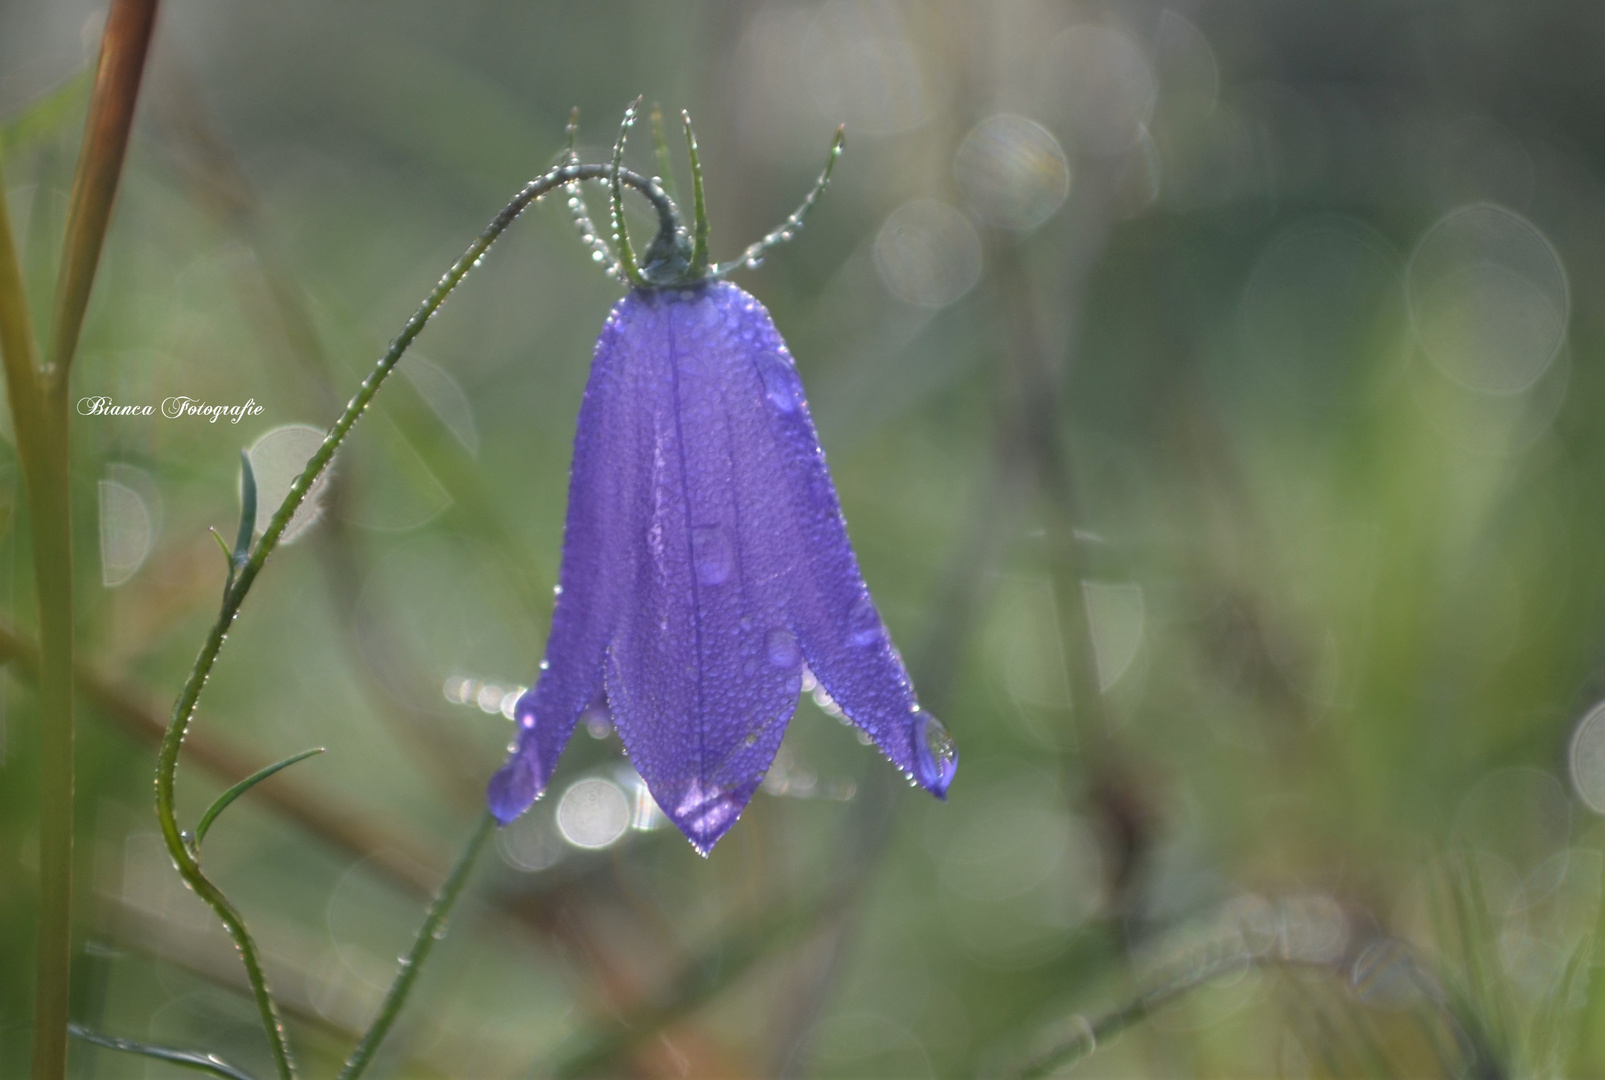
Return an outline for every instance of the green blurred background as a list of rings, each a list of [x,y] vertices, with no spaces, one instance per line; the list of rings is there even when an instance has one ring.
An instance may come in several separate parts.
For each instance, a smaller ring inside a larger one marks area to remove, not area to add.
[[[215,613],[225,568],[207,527],[233,535],[242,447],[263,476],[295,467],[429,287],[505,200],[560,153],[570,106],[582,109],[581,156],[605,161],[623,106],[638,93],[697,121],[717,257],[731,258],[791,211],[845,121],[849,148],[805,231],[738,281],[767,305],[797,358],[867,579],[923,693],[958,741],[963,760],[945,805],[912,790],[806,695],[763,793],[707,862],[657,819],[601,717],[574,738],[547,799],[496,839],[379,1067],[393,1077],[525,1078],[581,1069],[632,1077],[946,1077],[1007,1070],[1109,1009],[1242,957],[1246,966],[1195,989],[1074,1067],[1083,1076],[1605,1076],[1605,975],[1594,955],[1605,803],[1605,582],[1605,384],[1597,290],[1605,279],[1605,9],[1584,0],[1426,2],[962,3],[218,4],[168,0],[71,392],[152,406],[173,395],[264,410],[243,420],[75,417],[75,519],[86,690],[80,708],[74,1017],[106,1033],[210,1049],[261,1075],[271,1070],[232,947],[167,862],[152,812],[153,738]],[[338,457],[316,521],[269,562],[206,691],[180,773],[180,816],[192,820],[233,777],[311,745],[328,749],[247,796],[210,835],[207,866],[255,928],[308,1075],[328,1075],[373,1011],[512,734],[503,710],[534,672],[550,614],[575,414],[594,337],[618,294],[552,198],[527,213],[431,325]],[[0,4],[0,95],[8,200],[39,313],[46,312],[102,8],[79,0]],[[22,1075],[27,1050],[37,839],[36,698],[9,668],[0,713],[0,1075]],[[8,420],[0,453],[0,620],[25,636],[36,617]],[[74,1076],[188,1076],[76,1045]],[[627,160],[656,172],[644,125]],[[631,203],[639,247],[652,218]]]

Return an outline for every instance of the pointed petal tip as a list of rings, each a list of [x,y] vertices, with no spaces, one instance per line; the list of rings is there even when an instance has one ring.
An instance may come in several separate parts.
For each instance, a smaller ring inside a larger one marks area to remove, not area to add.
[[[915,716],[913,735],[914,739],[916,774],[919,783],[939,799],[945,801],[947,792],[956,772],[958,757],[957,745],[938,719],[927,711],[921,710]]]
[[[665,807],[666,814],[701,856],[706,857],[740,817],[757,786],[756,782],[733,790],[724,790],[712,785],[705,786],[694,778],[671,812]]]
[[[487,807],[500,825],[506,826],[523,814],[541,794],[541,786],[533,764],[524,753],[518,752],[492,777],[487,786]]]

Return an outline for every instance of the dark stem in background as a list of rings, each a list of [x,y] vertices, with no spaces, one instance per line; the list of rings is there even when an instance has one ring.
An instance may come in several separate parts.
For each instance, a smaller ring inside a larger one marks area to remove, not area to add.
[[[213,909],[238,948],[281,1080],[293,1080],[295,1072],[282,1022],[262,969],[259,949],[239,912],[203,871],[177,822],[174,803],[178,755],[202,691],[240,607],[299,506],[394,367],[457,285],[481,261],[486,251],[533,200],[576,180],[607,178],[627,183],[652,201],[662,219],[673,219],[673,208],[658,186],[648,179],[612,166],[575,164],[556,168],[529,182],[495,218],[444,275],[368,375],[294,483],[226,591],[222,607],[194,663],[174,708],[160,751],[156,776],[158,817],[166,846],[186,884]]]
[[[53,314],[50,360],[41,366],[7,214],[0,204],[0,345],[26,489],[40,617],[40,738],[41,786],[39,858],[40,868],[31,1074],[38,1080],[58,1080],[65,1075],[70,988],[74,761],[73,712],[73,590],[69,469],[68,378],[115,197],[157,11],[157,0],[115,0],[109,8],[70,205]]]
[[[157,0],[114,0],[109,10],[93,89],[84,141],[71,194],[67,229],[55,300],[50,360],[45,372],[46,385],[56,385],[63,394],[96,272],[129,138],[135,108],[157,12]]]
[[[1101,1042],[1105,1042],[1164,1007],[1218,979],[1249,970],[1264,969],[1305,969],[1343,978],[1343,970],[1329,963],[1257,954],[1233,954],[1214,960],[1187,977],[1139,994],[1126,1004],[1093,1020],[1078,1016],[1077,1030],[1069,1036],[1055,1041],[1018,1068],[1003,1074],[1011,1080],[1039,1080],[1092,1053]]]

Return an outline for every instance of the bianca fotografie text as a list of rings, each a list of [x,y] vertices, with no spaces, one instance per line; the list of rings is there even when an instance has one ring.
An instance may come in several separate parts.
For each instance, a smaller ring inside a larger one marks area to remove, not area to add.
[[[259,415],[265,410],[250,398],[244,404],[231,406],[213,405],[184,396],[166,398],[160,405],[160,414],[169,419],[189,417],[202,418],[213,424],[221,417],[227,417],[231,423],[238,423],[242,417]],[[153,416],[157,407],[149,405],[121,405],[106,396],[90,396],[79,399],[75,410],[82,416]]]

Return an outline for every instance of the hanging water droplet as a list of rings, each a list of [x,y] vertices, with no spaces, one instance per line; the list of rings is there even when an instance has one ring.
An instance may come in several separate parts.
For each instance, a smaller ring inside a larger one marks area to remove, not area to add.
[[[733,568],[733,552],[724,528],[718,524],[693,527],[692,541],[694,570],[698,581],[706,585],[719,585],[730,578]]]
[[[778,628],[771,631],[767,638],[766,649],[769,662],[778,668],[789,669],[797,666],[801,658],[796,637],[792,632],[784,628]]]
[[[875,644],[881,640],[883,631],[880,618],[869,595],[863,595],[854,605],[849,615],[849,640],[853,645],[866,646]]]
[[[558,584],[553,586],[553,593],[554,597],[560,597],[563,592],[562,584]]]
[[[766,395],[771,404],[781,412],[788,413],[796,411],[801,395],[800,384],[794,369],[786,359],[776,352],[770,351],[759,354],[756,362],[759,374],[764,386]]]
[[[603,261],[605,257],[604,253],[600,250],[592,250],[592,260],[599,263]]]
[[[944,795],[956,771],[958,754],[955,742],[935,716],[923,710],[915,712],[914,726],[915,757],[920,783],[940,797]]]

